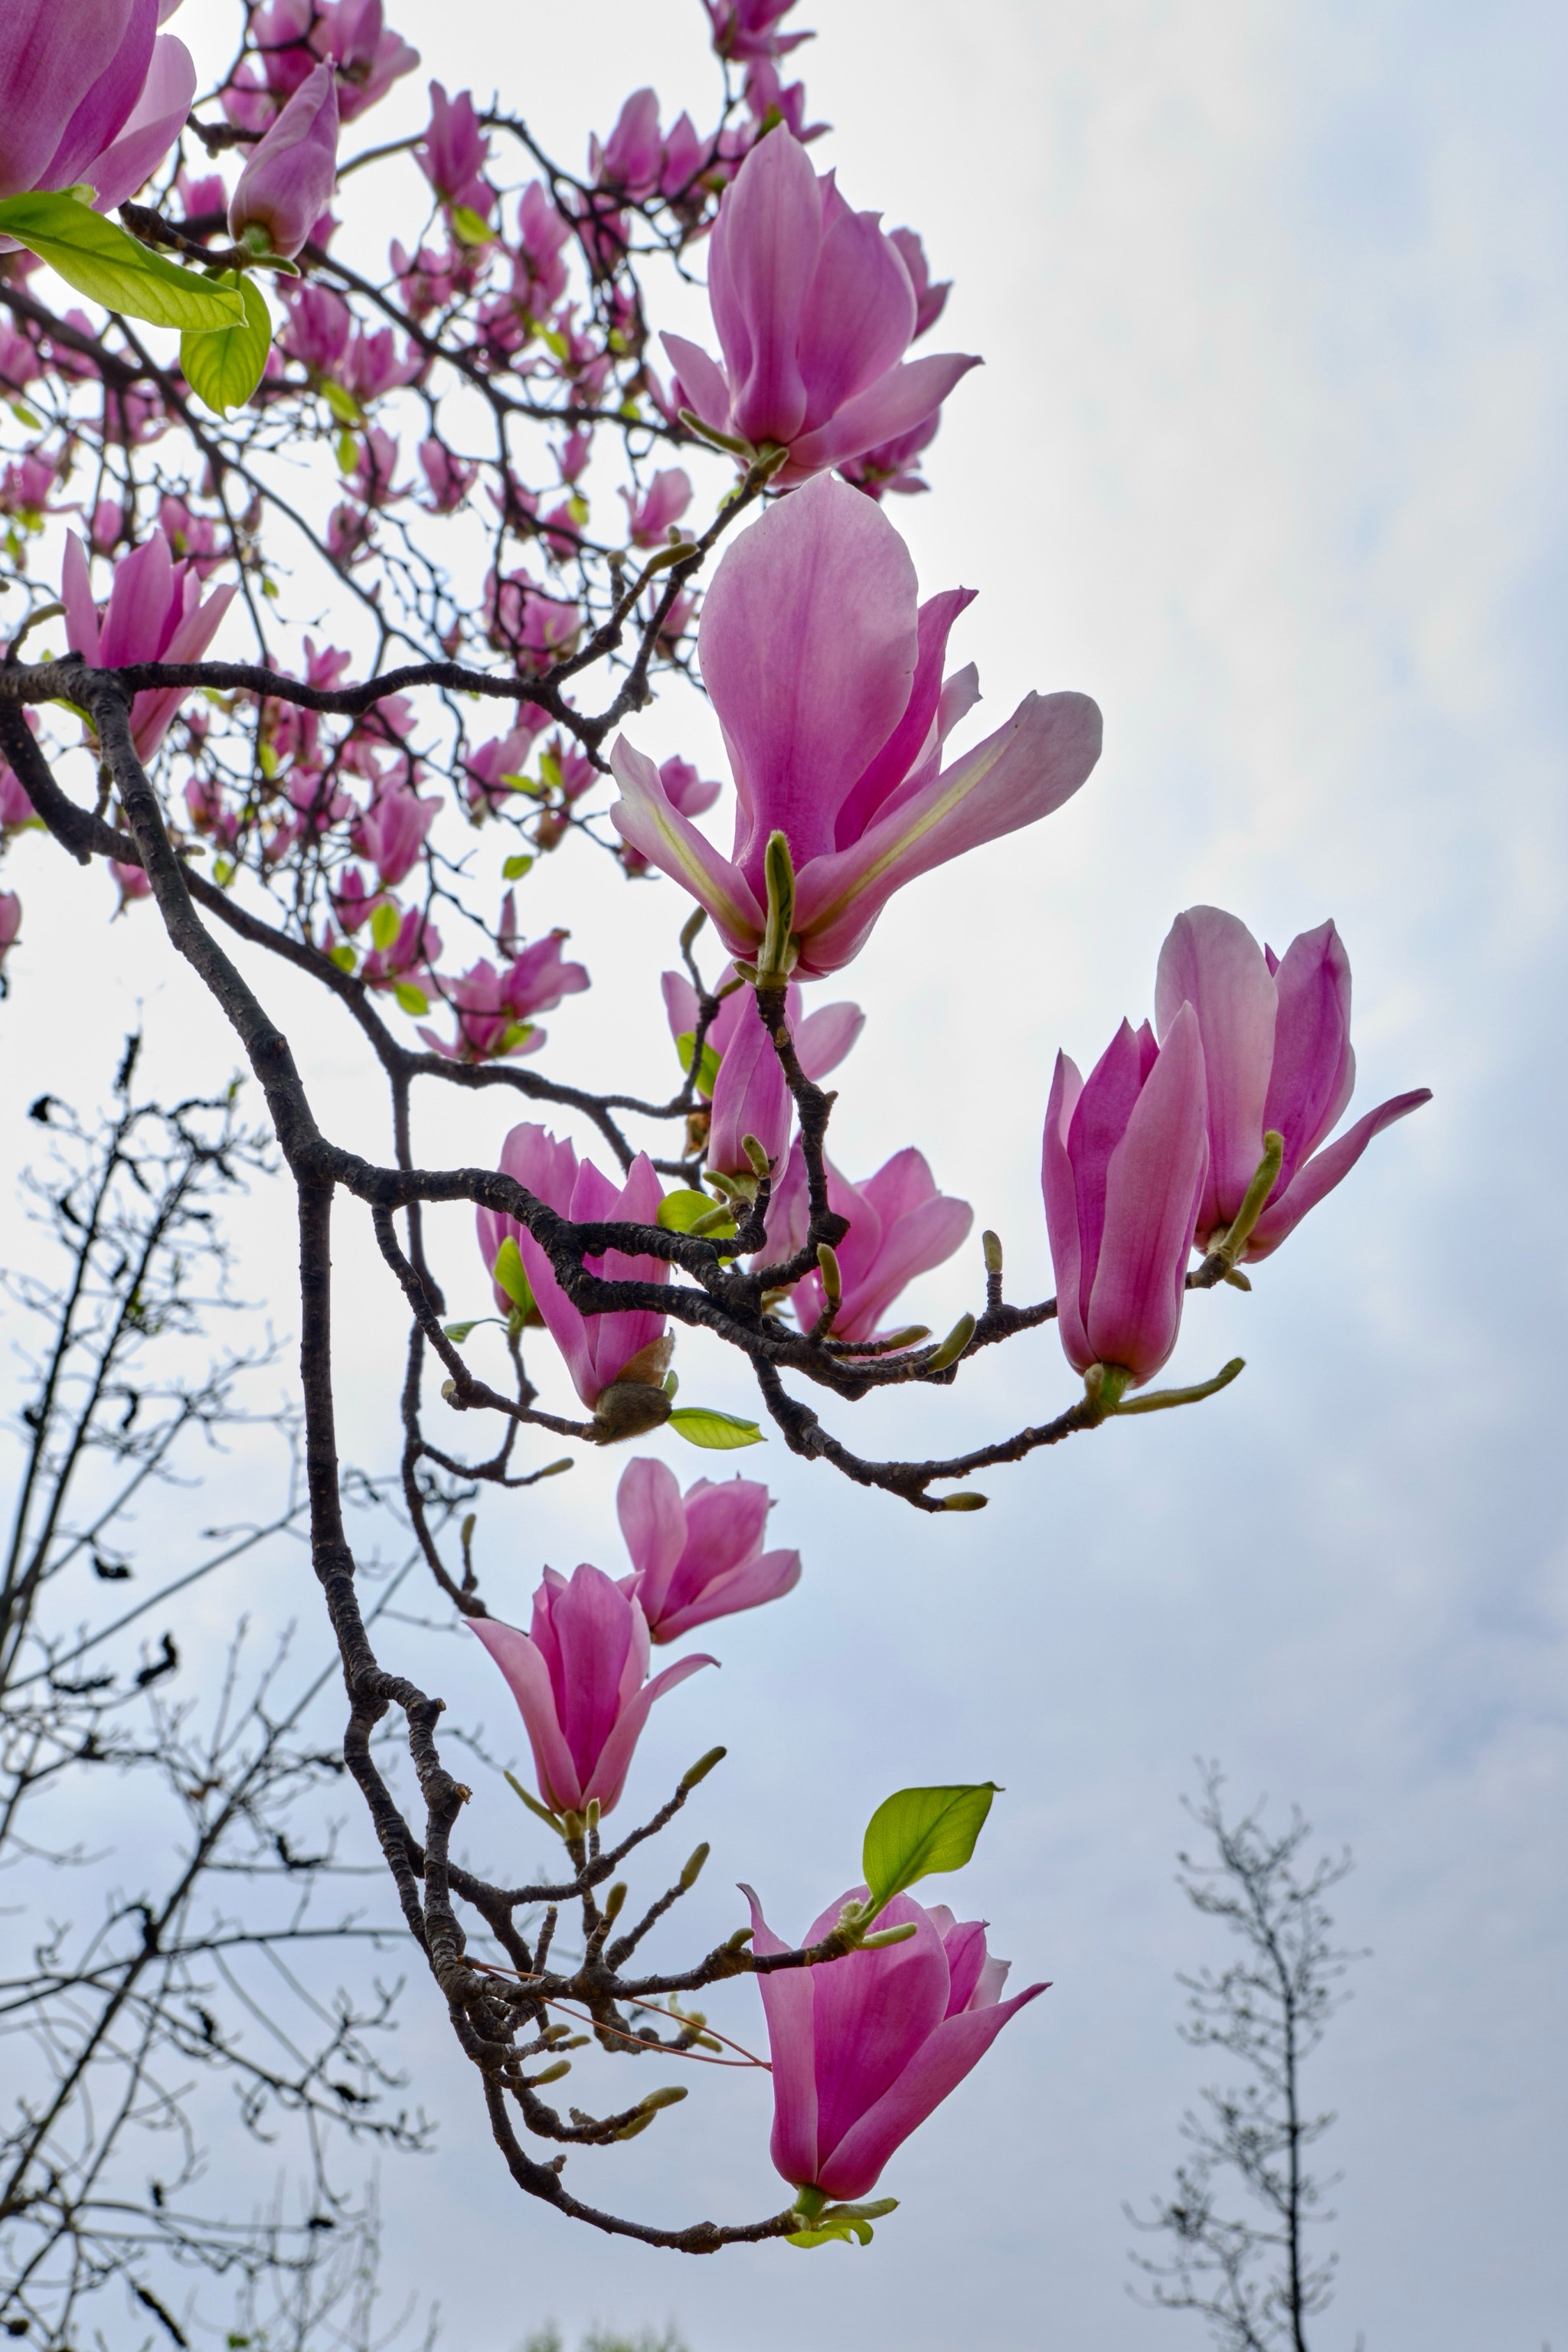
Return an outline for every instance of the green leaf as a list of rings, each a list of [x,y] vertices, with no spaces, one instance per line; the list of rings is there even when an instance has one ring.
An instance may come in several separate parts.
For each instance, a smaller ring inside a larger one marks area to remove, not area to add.
[[[532,854],[521,853],[508,857],[504,862],[502,870],[503,877],[507,882],[513,882],[523,877],[531,868],[536,860]]]
[[[514,1052],[534,1034],[537,1024],[529,1023],[511,1023],[502,1035],[498,1050],[501,1055],[509,1055]]]
[[[375,907],[371,914],[370,929],[375,950],[384,952],[395,943],[401,929],[401,911],[395,903],[384,901]]]
[[[998,1785],[990,1783],[910,1789],[896,1793],[877,1809],[866,1832],[863,1851],[863,1873],[876,1914],[895,1895],[931,1873],[953,1871],[968,1864]]]
[[[708,1450],[729,1450],[765,1442],[759,1425],[711,1408],[691,1407],[676,1407],[668,1416],[668,1426],[693,1444]]]
[[[460,243],[479,247],[495,240],[495,233],[478,212],[468,206],[458,205],[451,209],[448,217],[453,233]]]
[[[223,415],[247,404],[262,379],[271,342],[272,324],[266,299],[253,278],[230,272],[223,282],[237,286],[245,310],[242,320],[210,331],[186,330],[181,339],[181,367],[191,388],[215,413]]]
[[[321,385],[321,394],[331,415],[342,425],[353,426],[363,422],[363,413],[358,401],[345,387],[330,378]]]
[[[59,193],[33,192],[0,199],[0,229],[37,255],[76,290],[110,310],[158,325],[208,331],[238,323],[245,312],[237,289],[177,267],[72,196]]]
[[[658,1225],[668,1231],[687,1234],[699,1220],[710,1214],[719,1204],[699,1190],[682,1189],[666,1194],[660,1202],[657,1217]]]
[[[352,974],[355,970],[357,959],[354,949],[345,941],[339,943],[329,950],[329,960],[342,971]]]
[[[503,774],[499,781],[511,791],[518,792],[536,799],[543,796],[546,787],[523,774],[518,773]]]
[[[401,980],[394,984],[395,1000],[405,1013],[413,1015],[421,1015],[429,1012],[429,1001],[426,992],[416,984],[405,980]]]
[[[874,2233],[871,2224],[864,2220],[846,2217],[822,2222],[789,2234],[784,2242],[795,2247],[807,2250],[829,2242],[849,2242],[857,2240],[862,2247],[871,2242]]]
[[[446,1324],[442,1326],[444,1336],[456,1345],[460,1345],[467,1340],[480,1322],[494,1319],[487,1318],[479,1318],[468,1321]]]
[[[542,751],[540,757],[540,772],[542,782],[552,790],[560,790],[563,784],[563,772],[557,759],[548,751]]]
[[[509,1234],[501,1243],[491,1269],[494,1281],[525,1318],[534,1311],[534,1300],[516,1241]]]
[[[344,476],[352,475],[358,462],[359,455],[359,444],[353,433],[346,429],[338,436],[335,453],[340,470]]]
[[[705,1041],[697,1076],[698,1092],[711,1099],[722,1059],[710,1042]],[[682,1071],[689,1074],[695,1043],[695,1031],[679,1034],[676,1041]]]

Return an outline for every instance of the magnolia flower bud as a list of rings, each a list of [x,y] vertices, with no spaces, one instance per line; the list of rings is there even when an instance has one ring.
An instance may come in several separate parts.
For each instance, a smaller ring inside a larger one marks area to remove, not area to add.
[[[301,249],[334,191],[339,116],[335,73],[324,63],[313,69],[252,152],[242,173],[228,209],[230,236],[258,252],[290,259]]]

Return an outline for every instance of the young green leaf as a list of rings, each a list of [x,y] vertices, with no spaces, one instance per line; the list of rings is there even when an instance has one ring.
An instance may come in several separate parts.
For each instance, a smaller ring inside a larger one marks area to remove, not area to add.
[[[659,1226],[668,1231],[686,1233],[698,1222],[710,1213],[717,1204],[707,1195],[698,1190],[681,1189],[665,1195],[659,1205],[657,1221]]]
[[[426,1013],[429,1010],[429,1001],[426,992],[415,983],[405,980],[400,980],[394,984],[394,993],[396,1003],[405,1013],[416,1016]]]
[[[698,1092],[711,1098],[721,1066],[721,1057],[710,1043],[705,1041],[697,1076]],[[686,1032],[677,1038],[677,1048],[683,1072],[690,1073],[696,1032]]]
[[[236,285],[244,306],[243,320],[211,331],[185,330],[181,338],[181,366],[187,382],[210,410],[221,415],[247,404],[261,381],[271,343],[272,321],[265,298],[253,278],[227,272],[223,283]]]
[[[357,425],[363,421],[363,413],[359,403],[348,390],[334,380],[327,379],[319,388],[330,412],[340,425],[350,427]]]
[[[494,241],[495,233],[478,212],[468,206],[459,205],[453,207],[448,216],[453,233],[460,243],[473,247],[481,247]]]
[[[110,310],[155,324],[201,331],[238,324],[245,312],[237,288],[175,266],[76,198],[66,194],[36,191],[0,199],[0,230],[34,252],[78,291]]]
[[[877,1913],[896,1895],[931,1873],[953,1871],[968,1864],[998,1785],[990,1783],[919,1788],[898,1791],[877,1809],[866,1832],[863,1849],[863,1874]]]
[[[401,928],[401,917],[398,908],[391,902],[384,901],[375,907],[371,917],[371,935],[375,950],[384,952],[395,944]]]
[[[471,1334],[480,1322],[493,1319],[486,1317],[467,1321],[445,1324],[442,1328],[445,1336],[456,1345],[461,1345]]]
[[[492,1278],[525,1318],[534,1311],[533,1297],[516,1241],[509,1234],[501,1243],[492,1267]]]
[[[503,878],[510,883],[524,877],[536,861],[531,854],[521,853],[508,857],[504,862],[502,871]]]
[[[727,1450],[765,1442],[759,1425],[712,1408],[678,1407],[670,1412],[667,1425],[691,1444],[708,1450]]]

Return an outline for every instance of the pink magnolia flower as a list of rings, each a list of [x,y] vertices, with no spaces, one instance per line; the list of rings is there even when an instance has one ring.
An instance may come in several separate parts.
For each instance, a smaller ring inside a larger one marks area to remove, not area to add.
[[[816,36],[805,31],[782,36],[776,28],[796,0],[703,0],[712,28],[712,46],[719,56],[741,60],[782,56]]]
[[[331,57],[339,70],[342,120],[351,121],[384,96],[394,81],[418,67],[420,53],[384,25],[383,0],[319,0],[317,26],[311,39],[319,54]]]
[[[612,133],[601,147],[596,139],[590,142],[590,170],[600,185],[618,188],[635,199],[651,194],[659,184],[664,157],[657,94],[650,87],[635,90],[626,100]]]
[[[729,546],[705,597],[698,638],[704,681],[723,729],[738,793],[734,848],[727,860],[670,803],[654,764],[620,736],[611,756],[622,797],[610,812],[621,835],[705,905],[731,954],[750,961],[762,944],[765,916],[764,849],[774,829],[787,836],[796,875],[795,920],[800,976],[829,973],[848,962],[865,942],[889,897],[906,882],[970,848],[1035,822],[1061,805],[1083,782],[1100,756],[1101,716],[1081,694],[1029,695],[1003,728],[942,770],[943,740],[979,695],[973,665],[942,681],[946,637],[972,593],[954,589],[920,604],[912,561],[900,537],[876,504],[845,484],[825,477],[773,506]]]
[[[355,850],[374,866],[382,885],[390,888],[405,879],[418,860],[425,841],[442,804],[438,797],[421,798],[402,780],[380,784],[368,809],[356,818],[352,835]]]
[[[722,197],[710,242],[709,293],[724,365],[682,337],[662,337],[688,406],[705,423],[753,446],[785,446],[791,456],[776,480],[786,488],[848,460],[931,416],[976,358],[954,353],[903,361],[919,320],[917,297],[904,257],[871,213],[854,213],[838,193],[832,173],[818,180],[800,142],[782,125],[759,141]]]
[[[694,764],[674,756],[660,763],[659,778],[668,802],[679,813],[690,818],[703,813],[719,800],[723,788],[719,781],[702,779]],[[621,853],[622,863],[627,874],[641,875],[648,871],[648,860],[628,842],[623,842]]]
[[[402,359],[397,356],[393,331],[389,326],[374,333],[356,332],[340,364],[340,381],[362,405],[369,405],[387,392],[417,380],[426,362],[413,346],[406,346]]]
[[[1203,905],[1179,915],[1161,950],[1156,986],[1156,1024],[1163,1038],[1184,1004],[1192,1004],[1202,1040],[1207,1081],[1209,1170],[1196,1216],[1199,1244],[1211,1247],[1236,1218],[1262,1157],[1264,1133],[1277,1130],[1285,1142],[1281,1170],[1243,1255],[1260,1260],[1278,1248],[1304,1214],[1344,1179],[1375,1135],[1432,1097],[1425,1087],[1388,1098],[1321,1150],[1351,1099],[1356,1069],[1350,1040],[1351,971],[1333,922],[1296,937],[1281,959],[1258,945],[1238,918]]]
[[[142,867],[110,859],[109,869],[117,886],[119,897],[115,916],[124,913],[131,904],[152,895],[152,884]]]
[[[580,1814],[596,1799],[602,1816],[613,1809],[622,1793],[635,1748],[654,1701],[715,1659],[705,1655],[688,1656],[646,1682],[650,1634],[641,1609],[606,1574],[590,1564],[581,1564],[569,1580],[548,1568],[534,1598],[531,1631],[528,1634],[487,1616],[466,1621],[504,1675],[521,1713],[532,1751],[540,1796],[552,1811]]]
[[[401,982],[413,982],[428,993],[435,986],[429,969],[441,951],[441,934],[419,910],[408,909],[403,913],[397,936],[386,950],[373,950],[365,958],[360,976],[370,988],[393,990]]]
[[[198,572],[191,562],[174,562],[166,536],[156,527],[147,540],[115,567],[110,597],[101,611],[93,603],[87,551],[74,533],[66,540],[61,590],[68,643],[92,667],[112,667],[152,661],[187,662],[200,659],[210,644],[237,590],[230,584],[202,599]],[[132,734],[140,758],[151,760],[188,689],[172,688],[137,693],[131,707]]]
[[[1000,1998],[1009,1965],[988,1956],[984,1922],[958,1922],[946,1906],[927,1906],[899,1894],[879,1914],[879,1927],[914,1925],[914,1937],[805,1969],[778,1970],[759,1977],[773,2066],[774,2119],[770,2153],[777,2171],[795,2187],[817,2189],[835,2200],[858,2200],[872,2189],[891,2155],[973,2069],[1013,2015],[1048,1988],[1037,1982],[1007,2000]],[[742,1886],[752,1907],[753,1952],[767,1957],[792,1949],[767,1925],[753,1890]],[[846,1903],[867,1899],[865,1886],[850,1890],[813,1922],[800,1948],[807,1948],[831,1933]]]
[[[762,1551],[770,1499],[765,1486],[739,1477],[720,1484],[700,1478],[682,1495],[674,1472],[656,1458],[641,1457],[631,1462],[617,1486],[616,1510],[635,1572],[622,1581],[622,1589],[640,1603],[655,1643],[666,1643],[706,1621],[761,1605],[792,1590],[801,1576],[800,1554],[795,1550]]]
[[[584,1403],[591,1409],[626,1367],[666,1335],[667,1318],[648,1310],[624,1310],[585,1318],[565,1297],[548,1258],[525,1227],[510,1217],[481,1207],[477,1212],[478,1236],[485,1265],[493,1270],[502,1241],[511,1238],[520,1250],[532,1296]],[[573,1222],[656,1223],[662,1192],[647,1154],[639,1155],[620,1189],[589,1160],[579,1163],[574,1148],[531,1122],[513,1127],[505,1140],[498,1166],[529,1192]],[[591,1271],[611,1280],[668,1281],[669,1267],[663,1260],[613,1252],[584,1261]],[[495,1297],[503,1312],[512,1302],[498,1284]]]
[[[470,752],[466,761],[466,791],[470,808],[476,814],[483,808],[496,809],[510,799],[516,788],[503,780],[524,772],[536,737],[550,724],[548,712],[535,705],[519,704],[517,725],[504,737],[493,739]]]
[[[627,509],[628,532],[632,544],[641,549],[652,549],[666,543],[671,526],[678,522],[690,503],[693,488],[684,468],[673,467],[658,471],[640,495],[622,488],[620,494]]]
[[[889,1308],[910,1281],[944,1262],[962,1245],[973,1222],[970,1203],[938,1192],[927,1161],[916,1149],[908,1148],[895,1155],[860,1187],[852,1184],[828,1161],[828,1197],[831,1209],[848,1219],[849,1231],[837,1247],[842,1284],[841,1303],[832,1327],[834,1337],[853,1340],[875,1339]],[[807,1176],[798,1140],[773,1195],[767,1223],[769,1256],[787,1257],[805,1243],[809,1216]],[[792,1299],[803,1330],[813,1327],[826,1304],[819,1276],[814,1271],[797,1284]]]
[[[36,450],[7,465],[0,480],[0,511],[18,519],[41,520],[57,481],[57,461]]]
[[[924,335],[937,321],[945,308],[952,281],[932,282],[921,239],[915,231],[902,226],[889,232],[891,242],[896,246],[908,269],[916,299],[915,340]]]
[[[1196,1014],[1184,1003],[1158,1047],[1147,1023],[1136,1033],[1125,1021],[1086,1083],[1068,1056],[1058,1054],[1047,1106],[1042,1162],[1042,1188],[1058,1290],[1058,1328],[1068,1360],[1082,1373],[1097,1363],[1124,1369],[1135,1386],[1144,1384],[1167,1361],[1178,1337],[1185,1274],[1208,1165],[1204,1053]]]
[[[330,202],[335,184],[339,116],[336,78],[331,65],[321,64],[301,84],[259,142],[251,151],[228,207],[228,228],[235,240],[291,259],[303,247],[318,217]]]
[[[713,1088],[705,1158],[709,1168],[728,1174],[751,1174],[751,1162],[742,1141],[748,1134],[757,1139],[774,1164],[782,1166],[793,1123],[794,1103],[773,1040],[758,1013],[754,990],[743,983],[723,997],[705,1041],[721,1058]],[[866,1020],[860,1007],[847,1001],[822,1006],[805,1015],[799,989],[792,982],[786,993],[786,1017],[801,1066],[809,1078],[818,1080],[838,1066],[855,1045]],[[670,1030],[677,1042],[695,1034],[699,1008],[697,992],[683,975],[667,971],[661,981]],[[721,977],[720,988],[735,976],[732,970]]]
[[[305,366],[314,380],[333,377],[347,350],[353,330],[353,316],[343,299],[331,289],[313,283],[283,279],[281,283],[289,313],[280,338],[286,349]]]
[[[583,621],[579,605],[552,596],[522,571],[499,577],[492,570],[486,577],[484,605],[487,635],[496,649],[511,653],[517,671],[528,676],[541,675],[572,650]]]
[[[479,472],[477,464],[458,459],[439,440],[430,436],[420,444],[417,454],[429,488],[431,510],[438,514],[450,514],[464,506]]]
[[[572,233],[569,222],[563,217],[542,184],[536,181],[525,185],[519,201],[518,236],[512,294],[537,320],[552,309],[567,289],[568,269],[562,257]]]
[[[458,1041],[450,1045],[427,1028],[418,1032],[428,1046],[445,1058],[470,1063],[521,1056],[540,1050],[545,1034],[532,1023],[531,1015],[553,1009],[565,995],[582,992],[591,984],[584,966],[561,961],[561,943],[569,933],[556,929],[521,951],[507,969],[499,973],[487,958],[478,961],[459,980],[442,982],[442,992],[457,1014]]]
[[[470,92],[465,91],[450,100],[442,83],[432,81],[429,87],[432,112],[423,142],[416,151],[416,160],[434,191],[447,205],[466,207],[487,219],[497,197],[484,177],[490,143],[479,126]]]
[[[19,936],[22,915],[22,904],[16,893],[0,889],[0,970],[4,965],[6,955],[16,944]]]

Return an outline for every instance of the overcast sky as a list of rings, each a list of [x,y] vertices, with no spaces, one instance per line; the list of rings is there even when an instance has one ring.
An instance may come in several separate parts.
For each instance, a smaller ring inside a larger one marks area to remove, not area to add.
[[[510,2191],[429,1988],[415,1984],[404,2038],[440,2150],[384,2174],[395,2277],[438,2248],[450,2342],[505,2352],[542,2319],[677,2322],[695,2352],[791,2352],[801,2342],[914,2352],[1141,2352],[1202,2333],[1129,2301],[1123,2206],[1166,2181],[1202,2067],[1176,2039],[1174,1971],[1225,1954],[1171,1884],[1194,1752],[1223,1759],[1237,1796],[1294,1800],[1359,1863],[1338,1904],[1346,1940],[1372,1948],[1310,2087],[1335,2108],[1340,2295],[1313,2344],[1390,2352],[1568,2352],[1563,2089],[1564,1621],[1561,1396],[1563,992],[1564,19],[1549,6],[1100,0],[1086,10],[981,0],[802,0],[820,36],[797,59],[850,201],[918,227],[954,293],[936,341],[986,356],[952,398],[923,499],[891,505],[928,587],[981,591],[954,643],[979,664],[994,725],[1030,686],[1090,690],[1107,713],[1106,758],[1068,812],[896,900],[846,986],[871,1014],[835,1119],[839,1164],[858,1176],[911,1140],[1005,1239],[1014,1296],[1049,1284],[1037,1182],[1039,1121],[1056,1047],[1089,1065],[1123,1013],[1142,1016],[1170,916],[1200,898],[1228,906],[1276,944],[1333,914],[1355,969],[1360,1107],[1424,1082],[1437,1090],[1261,1273],[1253,1295],[1195,1301],[1173,1374],[1194,1379],[1244,1351],[1244,1380],[1202,1410],[1108,1430],[993,1480],[985,1516],[931,1521],[767,1451],[744,1461],[779,1496],[773,1540],[800,1543],[806,1575],[786,1604],[721,1628],[723,1664],[657,1710],[628,1802],[728,1738],[696,1831],[715,1844],[689,1933],[728,1930],[744,1876],[789,1933],[853,1878],[863,1820],[898,1785],[991,1777],[1005,1785],[974,1865],[949,1894],[1022,1972],[1055,1982],[883,2181],[904,2203],[869,2252],[737,2251],[701,2263],[589,2241]],[[405,0],[394,17],[450,88],[495,86],[572,159],[639,81],[702,121],[711,86],[696,0],[596,0],[582,10]],[[146,998],[156,1069],[221,1082],[232,1055],[138,912],[102,951],[74,872],[33,842],[7,866],[30,911],[0,1025],[8,1118],[79,1035],[84,1066],[124,1016],[106,985]],[[721,2074],[630,2149],[572,2161],[577,2191],[670,2221],[751,2217],[775,2204],[761,2082]],[[668,1049],[650,982],[679,919],[672,890],[600,898],[596,870],[559,861],[547,884],[596,985],[553,1017],[550,1068],[623,1078]],[[608,1501],[619,1462],[599,1462],[484,1516],[479,1549],[494,1605],[521,1616],[542,1562],[622,1565]],[[987,1357],[941,1407],[859,1410],[862,1451],[973,1442],[1060,1409],[1073,1385],[1049,1333]],[[356,1298],[348,1439],[361,1459],[390,1459],[389,1306],[347,1217],[339,1255]],[[406,1630],[408,1669],[520,1748],[478,1645]],[[351,1036],[320,1027],[310,1043],[343,1138],[371,1150]],[[442,1106],[425,1151],[487,1157],[500,1141],[494,1095]],[[476,1857],[521,1860],[513,1801],[485,1781],[467,1826]],[[711,726],[685,698],[640,720],[633,740],[711,756]],[[976,1250],[910,1298],[937,1328],[977,1297]],[[441,1239],[455,1310],[482,1298],[465,1219]],[[741,1406],[737,1375],[681,1340],[686,1391]],[[378,138],[423,118],[422,78],[374,117]],[[754,2032],[755,1996],[740,1989],[723,2013]]]

